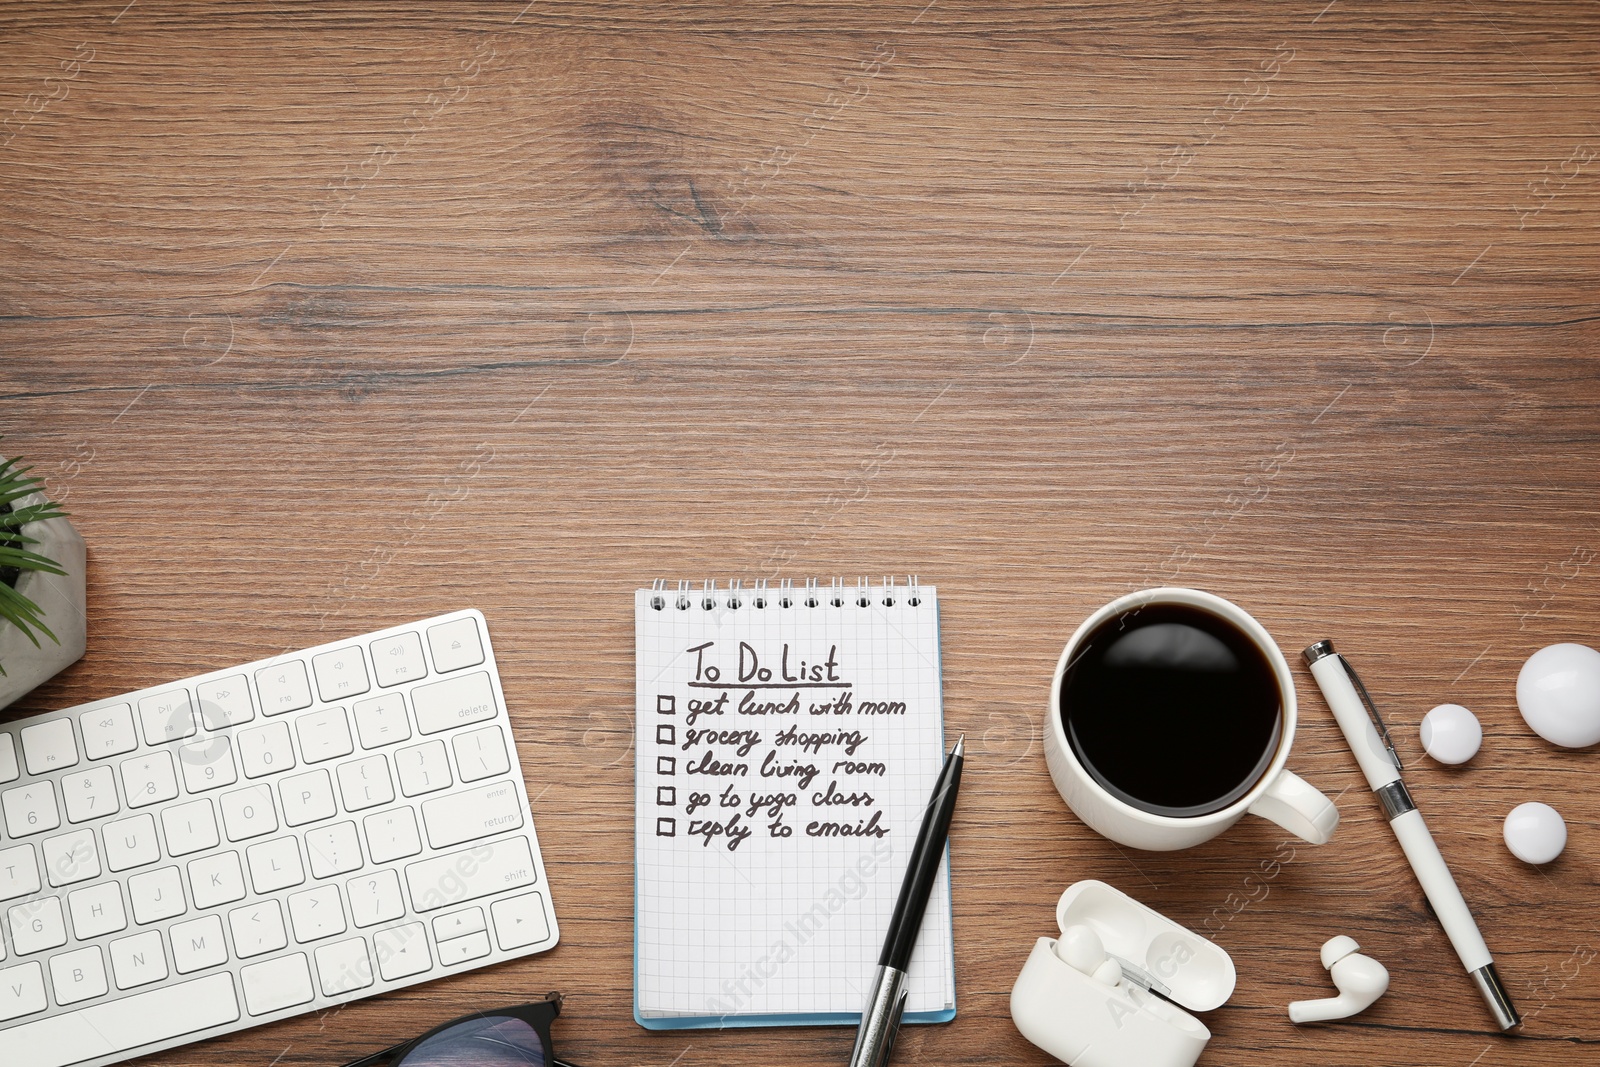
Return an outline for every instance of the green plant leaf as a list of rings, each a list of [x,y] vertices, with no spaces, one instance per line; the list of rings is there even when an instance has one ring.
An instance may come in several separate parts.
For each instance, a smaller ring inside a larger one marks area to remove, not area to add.
[[[64,516],[66,512],[56,503],[48,500],[12,509],[11,504],[35,493],[44,494],[42,479],[30,474],[33,468],[24,466],[14,457],[0,459],[0,506],[8,509],[0,515],[0,567],[65,576],[66,572],[55,560],[22,546],[37,544],[38,540],[22,534],[21,529],[29,524]],[[37,647],[41,647],[40,633],[59,645],[59,639],[43,620],[43,613],[37,604],[8,584],[0,581],[0,621],[15,626]],[[0,663],[0,676],[5,675],[4,665]]]
[[[0,567],[14,567],[26,571],[50,573],[64,576],[67,572],[52,560],[39,554],[18,548],[0,545]]]
[[[4,618],[23,632],[37,648],[41,644],[32,630],[36,629],[58,644],[59,640],[42,620],[42,612],[34,602],[4,583],[0,583],[0,618]]]

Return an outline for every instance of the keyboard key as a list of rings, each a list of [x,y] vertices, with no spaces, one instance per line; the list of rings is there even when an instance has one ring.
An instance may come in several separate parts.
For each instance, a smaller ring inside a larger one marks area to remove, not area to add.
[[[438,855],[409,865],[404,869],[413,910],[419,913],[436,910],[445,906],[532,884],[537,876],[527,838],[516,836],[453,853]]]
[[[296,765],[287,721],[276,721],[261,727],[242,732],[237,735],[240,756],[245,776],[250,779],[291,769]]]
[[[420,638],[416,632],[407,632],[374,641],[369,645],[378,686],[385,688],[424,677],[427,673]]]
[[[101,874],[101,865],[93,831],[87,828],[44,840],[41,845],[42,860],[47,878],[52,886],[63,886],[97,877]]]
[[[319,769],[309,773],[283,779],[279,783],[279,792],[286,826],[293,827],[330,817],[337,813],[331,782],[326,769]]]
[[[480,931],[450,940],[438,942],[437,947],[441,964],[451,966],[488,955],[491,950],[488,934]]]
[[[125,990],[167,978],[169,974],[159,931],[151,931],[112,941],[109,946],[114,980],[118,990]]]
[[[313,876],[319,879],[356,870],[363,865],[362,854],[354,822],[342,822],[330,826],[317,828],[307,832],[305,836],[306,849]]]
[[[436,941],[442,942],[486,929],[484,914],[480,907],[474,906],[435,916],[431,921]]]
[[[151,814],[146,813],[106,824],[102,831],[108,868],[115,873],[157,861],[160,856],[154,819]]]
[[[108,990],[103,958],[98,946],[88,947],[56,956],[50,959],[51,976],[57,1003],[63,1006],[104,995]]]
[[[247,1009],[251,1015],[263,1015],[310,1001],[314,995],[307,958],[303,953],[296,953],[268,961],[244,967],[240,972],[241,984]]]
[[[498,726],[490,726],[481,729],[457,734],[452,740],[461,781],[470,782],[502,774],[509,771],[510,763],[501,730]]]
[[[370,749],[409,739],[411,734],[403,696],[399,693],[393,693],[356,702],[353,707],[358,734],[363,748]]]
[[[196,908],[204,909],[240,900],[245,897],[246,891],[238,853],[230,851],[195,859],[188,864],[190,886]]]
[[[446,788],[453,784],[443,741],[436,740],[424,744],[395,751],[395,763],[402,794],[409,797],[424,794]]]
[[[245,675],[235,675],[200,683],[195,687],[202,721],[208,731],[215,731],[253,720],[256,715]]]
[[[14,839],[55,829],[60,825],[60,817],[52,782],[45,780],[5,791],[0,797],[0,807],[3,807],[7,832]]]
[[[436,671],[445,673],[484,662],[484,655],[475,620],[471,616],[430,627],[426,631]]]
[[[271,788],[263,784],[223,794],[221,798],[224,825],[229,841],[238,841],[272,832],[278,829]]]
[[[166,867],[130,877],[128,881],[129,896],[135,922],[142,925],[181,915],[186,909],[180,873],[177,867]]]
[[[395,798],[385,757],[379,754],[345,763],[338,768],[341,795],[346,810],[352,813],[379,805],[391,803]]]
[[[64,776],[60,781],[68,822],[79,823],[116,813],[120,807],[117,796],[113,771],[110,766],[98,766],[84,772]]]
[[[297,659],[291,659],[256,671],[257,690],[260,696],[263,714],[270,716],[309,707],[312,702],[310,687],[304,663]]]
[[[0,902],[39,891],[42,886],[32,844],[23,844],[0,850]]]
[[[432,965],[424,924],[412,923],[378,932],[373,935],[374,950],[377,955],[380,975],[386,981],[393,981],[429,970]]]
[[[353,745],[344,708],[337,706],[299,716],[296,721],[296,729],[303,758],[308,765],[347,755],[353,751]]]
[[[492,718],[496,715],[496,704],[489,675],[483,671],[418,686],[410,692],[419,732],[425,735]]]
[[[537,891],[519,896],[491,902],[491,911],[495,928],[496,939],[504,952],[548,940],[549,934],[542,894]]]
[[[73,935],[77,940],[82,941],[125,929],[127,922],[119,883],[111,881],[73,892],[68,895],[68,911],[72,920]]]
[[[0,783],[8,782],[18,778],[20,773],[12,735],[8,733],[0,733]]]
[[[146,743],[152,746],[192,736],[198,729],[190,697],[187,688],[180,688],[144,697],[139,700],[139,714]]]
[[[79,714],[79,722],[85,751],[91,761],[134,751],[138,744],[130,705],[126,703],[117,703]]]
[[[515,783],[508,780],[489,785],[472,788],[427,801],[422,804],[422,814],[430,846],[438,849],[508,830],[519,828],[523,825],[521,795]]]
[[[33,775],[41,775],[53,771],[71,767],[79,763],[79,758],[71,718],[63,718],[27,727],[21,731],[21,740],[28,772]]]
[[[347,889],[352,921],[356,927],[368,927],[384,921],[399,918],[405,914],[405,905],[401,894],[399,879],[395,869],[385,869],[347,881]]]
[[[50,896],[36,898],[10,908],[7,912],[12,948],[17,955],[24,955],[64,945],[68,939],[60,899]]]
[[[319,694],[324,703],[346,699],[366,693],[371,688],[361,651],[359,646],[350,646],[317,655],[312,661]]]
[[[373,971],[365,940],[357,937],[319,948],[315,953],[317,969],[324,995],[331,997],[365,988],[373,984]]]
[[[168,854],[174,858],[215,847],[220,843],[211,801],[203,798],[198,800],[165,809],[162,813],[162,823],[166,838]]]
[[[22,1024],[5,1031],[6,1067],[63,1067],[99,1057],[105,1057],[238,1020],[239,1012],[231,974],[221,973],[178,985],[161,988]]]
[[[202,741],[182,746],[178,750],[178,759],[183,772],[185,789],[190,793],[198,793],[236,783],[237,777],[230,738],[217,734]]]
[[[212,914],[172,926],[169,933],[175,968],[181,975],[227,962],[227,950],[220,916]]]
[[[44,1010],[48,1006],[41,963],[31,962],[0,970],[0,1022]],[[6,1031],[0,1036],[9,1042],[12,1031]]]
[[[280,907],[276,899],[267,899],[228,912],[236,955],[240,958],[249,958],[286,947],[287,939]]]
[[[297,837],[287,836],[250,846],[246,851],[247,862],[251,873],[251,881],[256,893],[263,894],[301,884],[305,879]]]
[[[347,927],[337,886],[325,885],[320,887],[290,895],[287,899],[291,921],[297,942],[305,943],[344,933]]]
[[[422,847],[414,814],[410,807],[402,806],[369,816],[363,822],[364,829],[372,862],[381,864],[418,854]]]
[[[178,794],[178,786],[170,755],[165,751],[156,751],[125,760],[119,765],[129,808],[136,808],[175,798]]]

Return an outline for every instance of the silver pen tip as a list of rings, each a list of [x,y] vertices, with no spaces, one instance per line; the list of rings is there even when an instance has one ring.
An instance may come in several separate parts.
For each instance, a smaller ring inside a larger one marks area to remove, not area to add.
[[[951,756],[964,756],[964,734],[958,736],[958,740],[951,751]]]

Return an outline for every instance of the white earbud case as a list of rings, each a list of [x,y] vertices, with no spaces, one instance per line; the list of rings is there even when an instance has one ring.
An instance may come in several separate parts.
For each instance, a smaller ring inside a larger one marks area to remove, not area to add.
[[[1106,957],[1119,963],[1122,977],[1109,985],[1102,979],[1115,976],[1117,968],[1091,967],[1088,974],[1057,956],[1057,938],[1038,939],[1012,991],[1010,1007],[1015,1024],[1026,1039],[1073,1067],[1192,1067],[1212,1035],[1204,1023],[1170,1001],[1193,1011],[1209,1011],[1225,1003],[1235,988],[1236,975],[1231,957],[1213,942],[1177,924],[1105,883],[1089,879],[1068,887],[1057,904],[1058,927],[1064,935],[1071,927],[1084,927],[1098,936]],[[1074,940],[1093,941],[1082,934]]]

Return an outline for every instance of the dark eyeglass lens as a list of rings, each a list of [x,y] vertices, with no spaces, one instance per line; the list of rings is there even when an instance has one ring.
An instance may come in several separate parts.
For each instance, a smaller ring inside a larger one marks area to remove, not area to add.
[[[517,1018],[498,1016],[463,1021],[427,1039],[392,1067],[476,1067],[546,1067],[548,1060],[547,1052],[537,1032],[526,1022]]]

